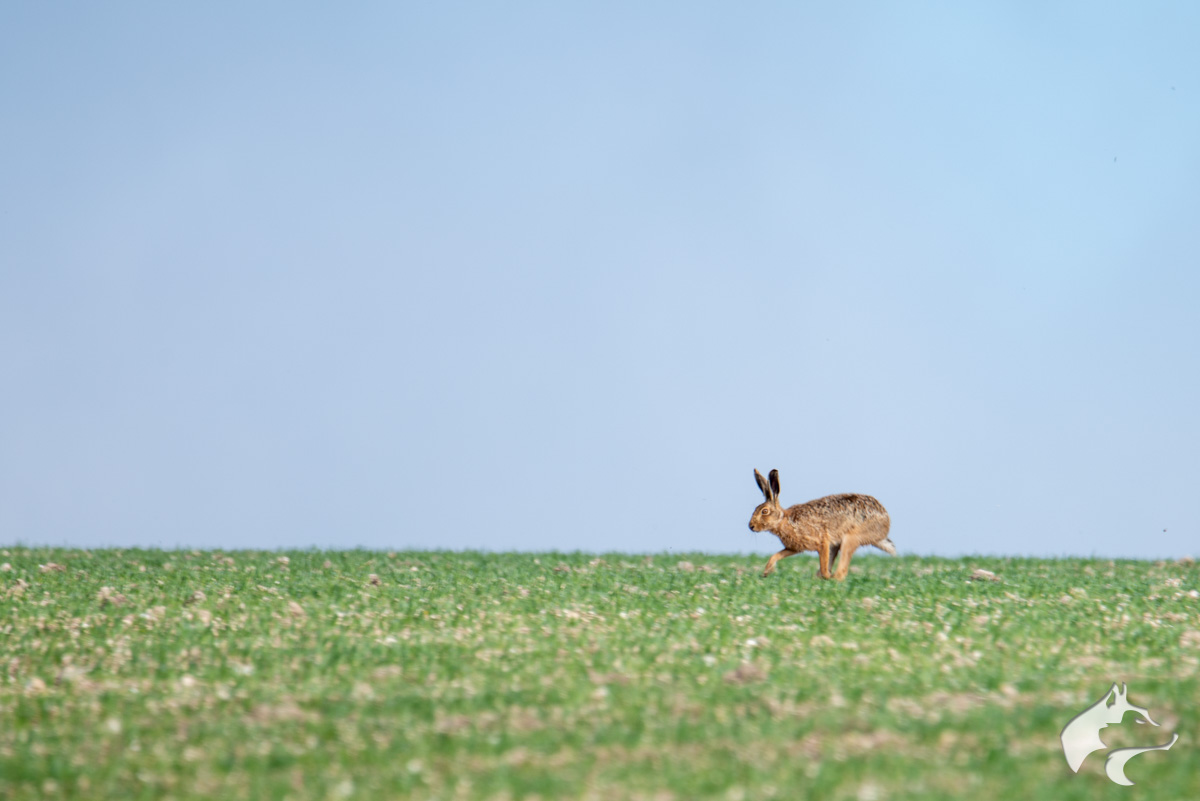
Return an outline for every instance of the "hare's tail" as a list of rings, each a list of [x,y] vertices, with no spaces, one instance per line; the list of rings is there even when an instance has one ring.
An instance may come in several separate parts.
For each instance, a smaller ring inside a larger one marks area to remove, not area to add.
[[[895,546],[889,539],[886,538],[881,541],[873,544],[878,548],[884,551],[890,555],[895,556],[897,553]]]

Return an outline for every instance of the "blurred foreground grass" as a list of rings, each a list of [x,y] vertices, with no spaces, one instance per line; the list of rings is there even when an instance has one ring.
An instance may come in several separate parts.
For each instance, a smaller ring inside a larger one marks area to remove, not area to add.
[[[1200,798],[1200,569],[1188,563],[972,558],[858,557],[845,584],[817,581],[813,557],[793,557],[764,581],[759,556],[318,552],[87,551],[11,548],[0,550],[0,799],[678,799],[839,798],[852,799],[1089,799],[1131,796],[1104,776],[1102,752],[1090,756],[1077,776],[1066,767],[1057,736],[1063,725],[1120,681],[1162,727],[1112,726],[1103,735],[1109,746],[1161,744],[1180,733],[1175,749],[1138,756],[1127,774],[1155,800]],[[997,580],[970,579],[977,567],[995,572]]]

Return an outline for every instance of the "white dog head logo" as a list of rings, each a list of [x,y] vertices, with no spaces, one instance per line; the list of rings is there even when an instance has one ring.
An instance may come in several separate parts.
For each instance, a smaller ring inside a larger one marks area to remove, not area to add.
[[[1126,712],[1132,711],[1141,717],[1134,721],[1140,724],[1148,723],[1158,727],[1145,708],[1136,706],[1128,702],[1126,685],[1122,684],[1120,688],[1114,683],[1106,695],[1067,724],[1060,734],[1065,756],[1072,771],[1077,772],[1088,754],[1108,747],[1099,737],[1100,730],[1112,723],[1120,723]],[[1179,738],[1176,733],[1166,745],[1141,748],[1126,748],[1116,749],[1109,753],[1105,766],[1106,773],[1113,782],[1124,785],[1134,784],[1124,775],[1124,765],[1134,756],[1147,751],[1169,750]]]

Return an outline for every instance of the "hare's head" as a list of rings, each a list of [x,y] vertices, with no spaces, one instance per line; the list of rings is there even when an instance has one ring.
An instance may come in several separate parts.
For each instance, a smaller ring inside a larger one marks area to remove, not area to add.
[[[779,489],[778,471],[773,469],[769,474],[769,482],[755,469],[756,482],[763,493],[765,498],[764,502],[755,509],[749,524],[750,529],[757,532],[774,530],[783,517],[783,511],[778,501]]]

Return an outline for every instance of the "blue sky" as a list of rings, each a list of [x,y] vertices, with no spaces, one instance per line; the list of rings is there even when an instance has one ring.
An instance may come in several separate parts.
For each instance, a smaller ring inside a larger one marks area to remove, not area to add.
[[[12,5],[0,28],[0,543],[214,547],[320,547],[775,551],[776,541],[745,526],[759,496],[751,471],[779,468],[786,504],[843,491],[872,493],[888,507],[902,553],[1157,556],[1196,553],[1200,475],[1200,273],[1200,6],[1176,3],[866,4],[142,4]]]

